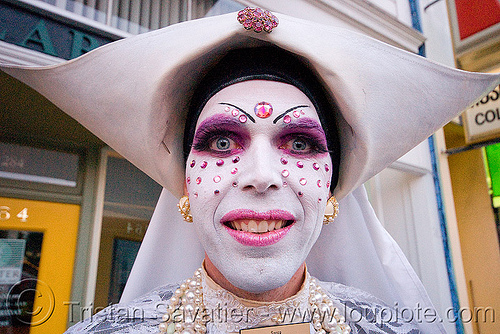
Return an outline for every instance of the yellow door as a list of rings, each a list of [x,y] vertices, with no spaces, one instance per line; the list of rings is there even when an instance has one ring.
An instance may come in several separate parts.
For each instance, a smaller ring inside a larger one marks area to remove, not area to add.
[[[0,333],[56,334],[64,332],[66,328],[74,263],[80,206],[76,205],[0,197],[0,301],[5,305],[0,308]]]

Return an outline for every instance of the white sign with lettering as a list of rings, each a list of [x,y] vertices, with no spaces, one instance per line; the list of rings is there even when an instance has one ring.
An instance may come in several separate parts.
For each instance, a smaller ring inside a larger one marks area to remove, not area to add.
[[[462,114],[465,128],[465,134],[467,142],[475,142],[492,139],[500,137],[500,86],[497,86],[494,90]]]

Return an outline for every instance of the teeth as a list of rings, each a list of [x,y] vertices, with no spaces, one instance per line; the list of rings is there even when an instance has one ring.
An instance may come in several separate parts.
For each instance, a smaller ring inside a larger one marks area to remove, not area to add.
[[[233,221],[229,223],[230,227],[236,230],[241,231],[256,233],[264,233],[282,228],[286,223],[285,221],[281,220],[258,221],[254,220],[241,220],[237,221]]]
[[[256,221],[252,220],[250,220],[248,224],[248,231],[251,232],[258,232],[258,226]]]
[[[262,233],[267,232],[268,232],[268,222],[266,221],[261,221],[258,226],[258,232]]]
[[[268,231],[272,231],[274,230],[276,225],[276,221],[272,220],[270,221],[268,221]]]

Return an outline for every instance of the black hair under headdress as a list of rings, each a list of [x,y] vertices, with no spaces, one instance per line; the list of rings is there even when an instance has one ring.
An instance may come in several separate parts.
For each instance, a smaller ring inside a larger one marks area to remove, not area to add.
[[[290,84],[301,90],[312,102],[318,113],[319,118],[326,135],[328,148],[331,156],[333,165],[331,187],[332,193],[337,183],[340,160],[340,147],[335,118],[337,107],[329,96],[317,75],[302,59],[282,49],[272,46],[232,50],[223,57],[204,77],[196,87],[190,105],[185,126],[183,148],[185,161],[190,152],[198,118],[203,108],[210,98],[221,90],[235,83],[251,80],[265,80],[282,82]]]

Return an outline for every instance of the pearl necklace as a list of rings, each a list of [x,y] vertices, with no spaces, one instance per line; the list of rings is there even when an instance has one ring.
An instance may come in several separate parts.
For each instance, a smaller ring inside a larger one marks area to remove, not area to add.
[[[200,267],[195,273],[193,277],[184,281],[179,288],[175,290],[174,295],[170,298],[170,302],[159,326],[160,332],[170,334],[204,334],[207,330],[206,324],[212,320],[208,313],[204,313],[205,307],[203,300],[202,275],[202,270]],[[339,312],[330,299],[319,285],[317,280],[311,277],[309,281],[309,310],[312,315],[311,322],[317,334],[324,334],[328,333],[337,334],[350,334],[351,328],[345,322],[345,318]],[[281,325],[284,321],[282,313],[273,315],[271,319],[278,325]]]

